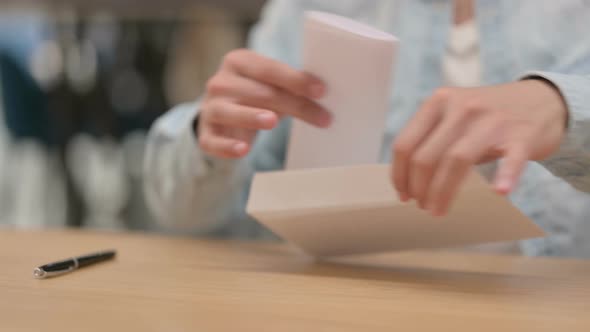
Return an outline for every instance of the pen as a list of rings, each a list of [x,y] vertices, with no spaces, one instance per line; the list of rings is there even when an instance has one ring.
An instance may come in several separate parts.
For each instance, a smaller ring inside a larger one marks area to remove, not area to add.
[[[42,279],[57,276],[71,272],[79,268],[112,259],[116,256],[116,251],[111,250],[100,252],[72,258],[43,265],[34,269],[33,276],[38,279]]]

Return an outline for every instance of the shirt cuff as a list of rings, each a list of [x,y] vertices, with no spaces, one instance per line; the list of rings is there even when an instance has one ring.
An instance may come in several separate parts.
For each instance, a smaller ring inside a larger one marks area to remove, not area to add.
[[[217,158],[209,155],[200,149],[195,128],[196,121],[199,112],[197,111],[187,124],[181,134],[177,151],[181,157],[179,165],[180,169],[180,174],[190,174],[194,179],[198,179],[206,177],[210,175],[214,172],[227,172],[232,171],[237,164],[235,160]]]
[[[579,134],[580,124],[588,120],[588,115],[583,112],[584,108],[588,106],[583,103],[585,98],[583,89],[579,89],[588,83],[577,76],[543,71],[532,71],[524,74],[520,79],[542,79],[552,84],[560,93],[566,104],[568,115],[566,132],[559,149],[556,154],[552,158],[564,152],[579,148],[584,143]]]

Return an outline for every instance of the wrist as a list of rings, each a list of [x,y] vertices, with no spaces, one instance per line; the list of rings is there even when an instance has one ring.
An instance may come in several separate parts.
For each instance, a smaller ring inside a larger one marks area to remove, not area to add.
[[[569,127],[569,113],[566,101],[559,89],[554,83],[542,77],[530,77],[523,80],[523,82],[526,82],[534,86],[533,96],[537,96],[543,101],[546,106],[559,116],[560,121],[563,125],[564,130]]]

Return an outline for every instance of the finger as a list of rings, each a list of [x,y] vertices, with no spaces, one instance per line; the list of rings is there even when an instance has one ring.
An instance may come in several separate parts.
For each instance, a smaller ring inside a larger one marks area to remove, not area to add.
[[[271,109],[280,114],[281,115],[286,115],[291,116],[317,127],[326,128],[330,126],[333,120],[331,113],[318,104],[304,97],[297,97],[283,91],[279,90],[275,93],[275,98],[271,102]]]
[[[432,182],[427,194],[427,208],[434,216],[443,216],[448,212],[452,202],[457,194],[473,166],[479,162],[493,146],[494,136],[497,135],[497,126],[492,122],[482,119],[479,125],[473,126],[468,133],[459,139],[454,146],[450,148],[443,158],[441,165],[433,177]]]
[[[477,122],[478,112],[460,108],[455,109],[451,106],[447,106],[448,109],[442,111],[445,113],[444,118],[417,150],[411,160],[411,172],[409,176],[409,186],[411,195],[417,200],[421,208],[426,208],[426,204],[427,196],[432,179],[440,166],[441,160],[443,156],[457,141],[467,130],[472,125]]]
[[[239,50],[229,53],[226,57],[226,62],[229,67],[234,69],[240,75],[278,87],[293,94],[309,98],[321,98],[325,93],[325,87],[322,81],[310,74],[295,69],[283,63],[263,56],[251,51],[245,50]]]
[[[512,146],[508,148],[504,157],[499,163],[499,167],[494,180],[494,189],[500,194],[506,195],[514,190],[526,166],[529,159],[529,154],[525,144],[521,143],[512,143]]]
[[[211,123],[234,128],[240,128],[256,130],[266,130],[273,129],[278,123],[278,117],[276,113],[268,110],[252,107],[237,104],[225,101],[209,103],[206,107],[208,108],[205,117],[206,121],[210,121]]]
[[[447,90],[441,90],[423,104],[419,110],[402,131],[396,140],[393,147],[393,168],[392,173],[393,183],[395,188],[399,194],[402,201],[406,201],[411,198],[409,186],[410,161],[417,147],[423,142],[433,129],[441,118],[442,114],[442,108],[448,96]]]
[[[271,110],[282,116],[287,115],[298,118],[312,125],[320,127],[326,127],[330,125],[332,120],[331,114],[318,104],[307,98],[296,96],[284,90],[250,79],[238,76],[224,75],[215,78],[207,84],[208,93],[213,96],[221,96],[225,97],[230,96],[237,103],[247,106],[264,109]]]
[[[230,159],[240,158],[245,156],[249,151],[249,144],[240,140],[234,138],[217,135],[214,134],[212,130],[207,130],[201,134],[199,138],[199,147],[206,153],[216,157]]]

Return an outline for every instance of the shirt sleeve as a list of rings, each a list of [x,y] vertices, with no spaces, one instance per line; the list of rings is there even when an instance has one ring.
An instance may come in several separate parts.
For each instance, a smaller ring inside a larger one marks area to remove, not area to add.
[[[224,233],[223,229],[231,227],[237,229],[235,222],[248,218],[243,211],[249,185],[253,172],[260,170],[268,170],[282,167],[288,122],[284,122],[273,131],[260,133],[248,158],[241,160],[224,160],[211,157],[202,152],[199,148],[194,128],[195,119],[198,113],[200,103],[196,102],[175,107],[155,122],[149,132],[144,163],[145,192],[148,205],[161,226],[166,230],[176,230],[194,233]],[[292,6],[295,2],[287,0],[269,2],[263,11],[262,18],[250,34],[249,47],[259,53],[295,66],[294,55],[299,54],[294,48],[298,45],[296,33],[299,29],[294,26],[299,20],[292,17],[298,13]]]
[[[539,78],[547,80],[558,89],[565,101],[568,109],[568,127],[563,141],[558,152],[540,163],[555,175],[562,178],[577,189],[586,192],[590,192],[590,75],[574,75],[552,72],[534,71],[526,74],[523,78]]]

